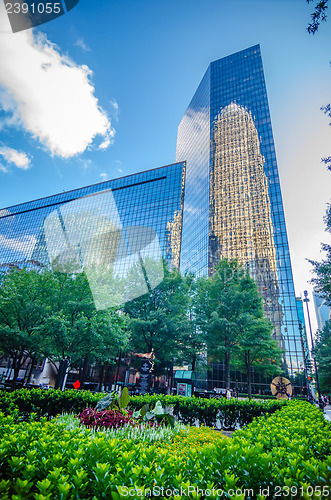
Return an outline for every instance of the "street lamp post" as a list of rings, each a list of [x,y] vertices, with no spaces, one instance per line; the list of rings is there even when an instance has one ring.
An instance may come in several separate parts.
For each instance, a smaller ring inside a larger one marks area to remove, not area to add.
[[[308,303],[310,301],[308,297],[308,292],[306,289],[304,292],[304,297],[303,302],[307,303],[306,304],[308,320],[311,342],[311,355],[313,359],[314,363],[315,373],[316,382],[319,399],[319,405],[320,409],[324,409],[324,407],[321,396],[320,387],[319,381],[317,364],[316,360],[316,356],[314,347],[314,343],[310,318]]]
[[[299,319],[299,328],[301,341],[303,356],[303,361],[304,377],[306,389],[307,396],[308,400],[310,398],[309,391],[308,371],[307,367],[306,358],[305,345],[303,335],[303,325],[301,321]]]

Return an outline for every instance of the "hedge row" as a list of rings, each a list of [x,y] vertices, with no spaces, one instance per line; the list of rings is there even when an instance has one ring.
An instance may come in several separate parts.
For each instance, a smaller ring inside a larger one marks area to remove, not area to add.
[[[39,417],[44,416],[53,417],[59,414],[72,412],[76,414],[81,412],[85,408],[89,406],[95,407],[97,403],[104,395],[100,393],[93,393],[89,391],[77,391],[73,389],[64,391],[56,390],[30,389],[21,389],[11,392],[0,391],[0,410],[6,414],[10,414],[18,411],[20,415],[27,415],[35,412]]]
[[[154,405],[158,399],[165,405],[174,405],[174,414],[182,423],[194,425],[198,423],[213,427],[219,427],[223,429],[231,429],[240,428],[252,422],[253,418],[273,412],[281,408],[287,402],[274,400],[265,401],[261,400],[250,401],[233,399],[229,400],[223,399],[186,398],[181,396],[148,395],[144,396],[135,396],[131,398],[129,406],[135,410],[140,408],[147,403]],[[15,411],[26,418],[32,413],[36,413],[38,417],[44,416],[53,417],[62,413],[81,413],[85,407],[94,407],[104,394],[98,394],[85,391],[68,390],[63,392],[56,390],[44,390],[40,389],[32,390],[22,389],[10,393],[0,392],[0,411],[9,414]]]
[[[252,422],[254,418],[275,412],[288,403],[287,401],[271,400],[254,400],[219,399],[187,398],[180,396],[154,396],[136,396],[130,400],[130,406],[137,410],[147,403],[154,405],[158,399],[162,401],[163,406],[174,405],[174,415],[185,424],[196,425],[197,423],[212,427],[215,427],[228,430],[233,430],[237,428],[241,428]]]
[[[218,432],[210,430],[209,444],[200,439],[191,439],[189,433],[178,441],[178,432],[171,443],[162,441],[148,446],[120,438],[112,438],[101,432],[97,433],[84,428],[70,430],[56,419],[49,421],[15,423],[13,416],[0,416],[0,499],[5,500],[23,500],[31,498],[38,500],[90,500],[131,498],[137,500],[145,496],[153,498],[167,497],[174,500],[185,498],[205,498],[242,500],[284,498],[302,498],[307,499],[328,497],[331,474],[330,444],[331,440],[331,427],[319,410],[305,402],[294,401],[271,416],[258,418],[245,429],[235,433],[232,438],[221,439]]]

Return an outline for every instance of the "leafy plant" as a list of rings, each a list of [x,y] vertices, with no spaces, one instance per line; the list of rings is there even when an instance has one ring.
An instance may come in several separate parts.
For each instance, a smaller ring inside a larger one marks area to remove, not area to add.
[[[254,418],[274,412],[287,405],[287,401],[269,400],[255,400],[251,401],[222,399],[186,398],[181,396],[161,395],[132,396],[129,402],[132,412],[139,410],[146,404],[152,409],[159,400],[167,413],[173,414],[181,423],[194,425],[198,423],[212,427],[227,429],[238,429],[252,422]],[[46,417],[50,418],[62,413],[72,413],[77,414],[82,413],[85,408],[95,408],[100,400],[105,398],[104,394],[85,391],[66,390],[62,392],[57,390],[47,391],[40,389],[31,390],[23,389],[8,393],[0,390],[0,410],[7,414],[15,414],[16,418],[29,420],[29,416],[33,412],[39,418]],[[168,405],[173,406],[173,410],[169,412]]]
[[[162,406],[162,403],[158,400],[155,405],[153,409],[150,409],[150,405],[146,404],[140,410],[133,412],[133,417],[137,419],[141,419],[147,422],[151,422],[154,421],[160,424],[170,425],[173,429],[175,421],[173,414],[173,406],[168,406],[165,410]]]
[[[83,426],[70,427],[59,418],[29,422],[17,422],[15,414],[6,416],[0,413],[0,500],[24,499],[49,500],[86,500],[106,498],[119,499],[126,497],[138,499],[144,497],[137,492],[153,488],[176,489],[185,491],[182,497],[193,498],[188,492],[188,488],[223,490],[223,498],[244,498],[230,494],[230,489],[246,491],[246,499],[258,498],[261,488],[268,488],[265,498],[272,499],[281,494],[293,498],[322,498],[330,479],[331,461],[331,426],[320,411],[306,402],[292,401],[274,414],[257,418],[243,430],[236,431],[231,439],[223,439],[220,433],[208,428],[183,429],[181,434],[175,429],[167,427],[150,428],[155,438],[160,429],[160,439],[142,444],[137,435],[139,428],[123,428],[98,433]],[[134,432],[136,437],[132,440],[127,437]],[[132,487],[129,494],[123,485]],[[290,486],[288,496],[286,488]]]
[[[98,411],[107,409],[112,410],[116,409],[119,410],[124,410],[128,405],[130,399],[129,394],[127,387],[124,387],[119,395],[116,391],[114,391],[106,395],[106,396],[98,401],[96,408]]]
[[[78,416],[80,423],[85,425],[86,427],[91,428],[97,429],[104,428],[117,428],[122,427],[126,425],[135,425],[135,421],[133,419],[133,413],[128,410],[125,414],[117,409],[108,410],[104,410],[98,411],[95,409],[90,408],[86,408]]]
[[[90,428],[100,429],[101,428],[118,428],[126,425],[135,426],[143,421],[151,426],[164,425],[170,425],[173,429],[175,421],[174,416],[170,413],[172,408],[170,406],[167,411],[163,408],[161,402],[157,401],[153,409],[150,409],[149,405],[145,405],[139,410],[133,413],[131,410],[126,410],[130,399],[128,390],[125,386],[119,395],[115,391],[109,394],[98,402],[96,408],[86,408],[78,416],[81,423]]]

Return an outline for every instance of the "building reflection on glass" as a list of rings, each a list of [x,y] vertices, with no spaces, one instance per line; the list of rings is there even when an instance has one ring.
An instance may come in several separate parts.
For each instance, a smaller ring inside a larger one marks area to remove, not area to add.
[[[168,221],[167,226],[167,255],[171,268],[179,269],[180,265],[181,245],[182,238],[183,220],[184,200],[186,168],[184,166],[182,175],[181,192],[180,205],[180,209],[175,211],[172,219]]]
[[[82,272],[86,274],[97,309],[117,307],[146,293],[157,286],[164,278],[163,258],[173,267],[179,267],[180,258],[185,182],[185,162],[182,162],[104,182],[0,210],[0,273],[5,273],[14,268],[35,268],[48,267],[57,272],[73,274]]]
[[[210,238],[209,269],[211,274],[220,258],[237,259],[247,270],[256,282],[264,302],[265,312],[275,326],[275,336],[282,346],[281,323],[283,315],[279,302],[279,287],[276,269],[276,254],[273,236],[273,228],[267,178],[264,171],[264,158],[260,151],[259,137],[251,114],[245,108],[234,103],[230,104],[222,109],[214,121],[211,142],[210,201]]]

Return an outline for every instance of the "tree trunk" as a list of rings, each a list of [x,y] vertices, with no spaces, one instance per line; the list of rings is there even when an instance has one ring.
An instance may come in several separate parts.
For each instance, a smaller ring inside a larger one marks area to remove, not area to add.
[[[101,392],[102,388],[104,385],[105,376],[107,368],[107,364],[105,363],[101,363],[99,367],[99,376],[98,391]]]
[[[195,369],[196,364],[196,360],[197,356],[195,355],[193,355],[192,362],[192,371],[196,370]]]
[[[36,357],[37,356],[33,355],[31,361],[31,365],[30,365],[26,381],[28,384],[30,381],[30,380],[32,373],[33,370],[36,362]]]
[[[248,398],[250,399],[252,398],[251,381],[251,368],[250,353],[249,351],[245,351],[245,362],[247,379],[248,391]]]
[[[81,386],[83,389],[83,385],[87,378],[88,366],[88,356],[85,356],[84,361],[82,373],[81,380]]]
[[[226,389],[229,389],[230,391],[230,361],[231,353],[228,351],[226,351],[225,354],[225,375]]]
[[[18,376],[22,363],[22,353],[18,354],[20,355],[15,354],[15,356],[13,360],[13,366],[14,370],[12,383],[11,384],[11,389],[9,390],[14,391],[15,389],[16,383]]]
[[[11,385],[11,391],[14,391],[16,386],[16,383],[20,369],[20,363],[18,359],[17,358],[14,366],[14,370],[13,377]]]

